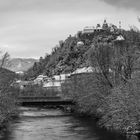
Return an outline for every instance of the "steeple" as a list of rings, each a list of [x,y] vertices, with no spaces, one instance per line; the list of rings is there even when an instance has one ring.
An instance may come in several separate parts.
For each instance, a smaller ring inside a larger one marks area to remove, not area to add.
[[[107,30],[108,29],[108,25],[106,19],[105,19],[103,24],[102,27],[103,30]]]

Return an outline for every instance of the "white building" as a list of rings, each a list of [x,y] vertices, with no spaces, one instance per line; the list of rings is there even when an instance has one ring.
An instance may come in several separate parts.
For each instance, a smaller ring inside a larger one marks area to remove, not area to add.
[[[93,33],[94,33],[95,27],[93,26],[87,26],[83,29],[82,33],[84,34],[88,33],[86,34]]]
[[[60,75],[55,75],[51,78],[56,81],[60,81],[61,79]]]
[[[65,80],[67,80],[70,76],[72,74],[63,74],[59,75],[55,75],[47,81],[44,81],[43,83],[43,87],[49,89],[53,89],[59,91],[61,91],[61,84],[65,82]]]
[[[118,35],[120,36],[117,36],[116,40],[121,41],[125,40],[123,36],[122,35]]]
[[[52,81],[45,82],[43,83],[43,87],[49,89],[53,89],[59,91],[61,91],[61,82],[60,81],[50,80]]]
[[[48,80],[50,78],[48,76],[40,75],[34,80],[34,84],[39,84],[39,85],[43,83],[43,82]]]
[[[102,27],[98,27],[98,25],[95,30],[96,31],[102,31],[103,30]]]
[[[77,46],[83,46],[85,44],[81,41],[78,41],[77,44]]]
[[[71,74],[69,73],[70,74],[65,74],[55,75],[51,78],[56,81],[60,81],[60,82],[65,80],[70,77]]]
[[[17,71],[16,74],[23,75],[24,75],[24,72],[22,71]]]
[[[62,83],[66,80],[70,78],[71,74],[72,73],[67,73],[69,74],[62,74],[60,75],[61,83]]]

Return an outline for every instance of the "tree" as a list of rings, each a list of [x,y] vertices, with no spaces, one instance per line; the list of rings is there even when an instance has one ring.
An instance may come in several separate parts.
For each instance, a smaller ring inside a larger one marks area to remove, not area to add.
[[[111,46],[112,44],[106,42],[98,43],[100,42],[96,43],[94,47],[91,48],[90,53],[91,51],[90,57],[92,66],[96,68],[96,67],[98,68],[98,72],[100,72],[100,73],[105,81],[106,81],[111,88],[113,87],[113,85],[111,81],[110,80],[110,75],[109,71],[111,67],[112,63],[111,64],[112,56],[112,50]]]
[[[124,33],[124,35],[123,35],[125,39],[123,40],[115,40],[114,43],[114,47],[113,45],[114,51],[114,59],[113,57],[114,63],[114,69],[113,69],[115,72],[116,78],[119,77],[125,81],[125,82],[131,79],[132,73],[135,71],[135,67],[134,67],[136,63],[139,58],[139,54],[140,48],[139,50],[140,42],[140,38],[139,40],[140,34],[139,32],[137,32],[131,28],[131,30]],[[118,82],[119,84],[119,81]]]
[[[5,52],[5,53],[1,55],[1,59],[0,68],[5,67],[8,63],[10,55],[9,56],[8,52]]]

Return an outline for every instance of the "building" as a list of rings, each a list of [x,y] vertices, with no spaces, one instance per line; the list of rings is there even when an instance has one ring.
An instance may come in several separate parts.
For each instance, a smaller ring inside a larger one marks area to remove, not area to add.
[[[34,84],[33,81],[24,81],[18,80],[12,85],[19,88],[22,90],[25,88]]]
[[[16,71],[18,72],[14,72],[19,75],[24,75],[24,72],[22,71]]]
[[[117,26],[116,26],[113,24],[109,24],[109,26],[110,32],[114,32],[118,30]]]
[[[34,80],[34,84],[36,84],[41,85],[43,82],[48,80],[50,78],[48,76],[40,75]]]
[[[98,32],[102,31],[102,28],[100,24],[97,24],[96,27],[95,31]]]
[[[99,72],[99,68],[95,68],[90,66],[91,67],[87,67],[79,68],[72,73],[73,76],[75,74],[86,73]]]
[[[77,46],[83,46],[85,44],[81,41],[78,41],[77,44]]]
[[[116,41],[121,41],[125,40],[123,36],[122,35],[118,35],[120,36],[117,36]]]
[[[59,75],[55,75],[47,81],[44,81],[43,83],[43,87],[48,89],[52,89],[57,91],[61,91],[61,84],[65,82],[65,80],[67,80],[70,76],[72,74],[63,74]]]
[[[103,31],[104,30],[108,30],[109,28],[108,24],[106,20],[104,20],[104,22],[102,26]]]
[[[72,73],[67,73],[69,74],[60,74],[61,83],[62,83],[66,80],[70,78],[71,74]]]
[[[43,83],[43,87],[49,89],[51,89],[52,91],[52,89],[56,91],[61,91],[61,82],[59,81],[51,80],[47,82],[45,82]]]
[[[87,34],[94,33],[95,29],[95,27],[93,26],[87,26],[83,29],[82,33],[85,34]]]

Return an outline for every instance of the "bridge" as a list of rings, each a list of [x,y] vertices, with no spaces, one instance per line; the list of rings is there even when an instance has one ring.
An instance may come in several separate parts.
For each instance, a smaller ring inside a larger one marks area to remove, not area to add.
[[[32,96],[27,97],[23,96],[24,97],[18,97],[18,99],[17,103],[24,106],[31,105],[50,105],[54,106],[59,105],[73,105],[73,103],[71,99],[67,99],[59,97],[30,97]]]

